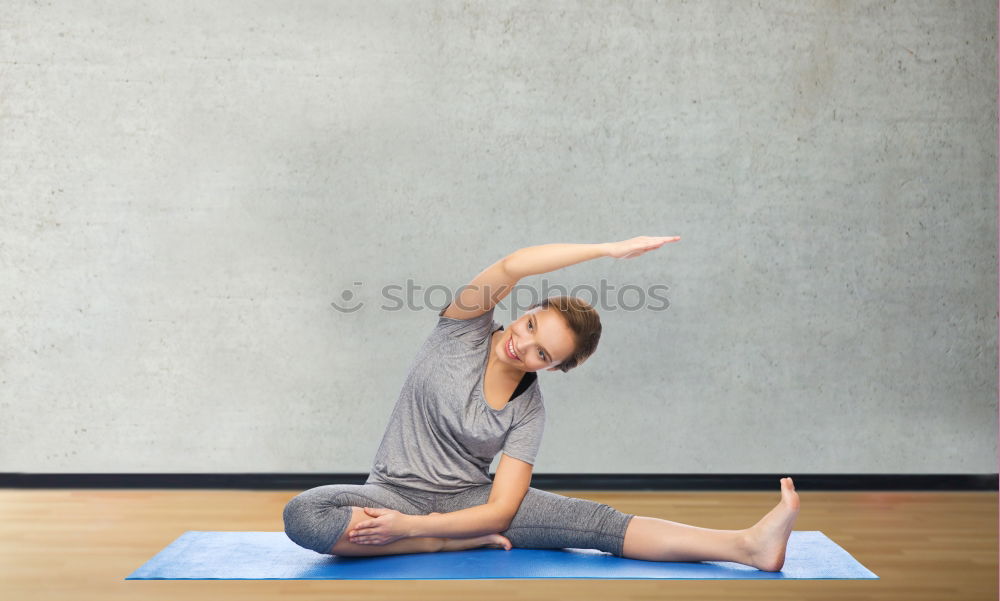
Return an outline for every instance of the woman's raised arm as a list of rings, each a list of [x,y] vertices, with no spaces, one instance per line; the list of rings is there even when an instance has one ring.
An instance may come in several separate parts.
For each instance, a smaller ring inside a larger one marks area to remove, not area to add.
[[[488,311],[509,294],[521,278],[553,271],[585,261],[606,256],[616,258],[632,258],[658,248],[666,243],[679,240],[680,236],[660,237],[641,236],[618,242],[586,244],[557,243],[526,247],[513,252],[484,270],[462,289],[458,296],[440,315],[461,320],[477,317]]]
[[[588,260],[605,256],[616,258],[632,258],[659,247],[666,243],[679,240],[680,236],[662,237],[642,236],[619,242],[591,244],[548,244],[523,248],[509,255],[505,261],[505,269],[512,275],[519,278],[549,272]]]

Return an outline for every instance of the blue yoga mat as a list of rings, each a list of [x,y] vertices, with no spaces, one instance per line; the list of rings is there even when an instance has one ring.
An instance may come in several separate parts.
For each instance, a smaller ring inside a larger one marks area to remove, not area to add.
[[[820,531],[793,531],[788,543],[784,568],[779,572],[763,572],[751,567],[729,562],[655,562],[622,558],[593,549],[540,550],[532,549],[477,549],[465,551],[366,557],[342,557],[320,554],[297,546],[282,532],[245,532],[189,531],[179,537],[129,576],[125,580],[181,580],[204,579],[243,580],[411,580],[450,579],[879,579]]]

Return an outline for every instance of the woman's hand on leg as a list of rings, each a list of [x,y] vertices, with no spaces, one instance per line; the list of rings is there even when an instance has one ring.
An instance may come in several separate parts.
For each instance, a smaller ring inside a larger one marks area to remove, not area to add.
[[[383,508],[373,508],[367,507],[362,510],[373,518],[360,523],[348,532],[349,541],[356,544],[364,544],[385,545],[403,538],[411,537],[411,527],[413,517],[395,510]]]

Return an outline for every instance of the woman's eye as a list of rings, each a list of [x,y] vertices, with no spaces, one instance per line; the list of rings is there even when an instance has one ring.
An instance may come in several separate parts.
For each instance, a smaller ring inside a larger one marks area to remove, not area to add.
[[[545,359],[544,352],[540,351],[539,352],[539,357],[543,359],[544,360]],[[529,320],[528,323],[529,330],[533,329],[532,322],[533,321]]]

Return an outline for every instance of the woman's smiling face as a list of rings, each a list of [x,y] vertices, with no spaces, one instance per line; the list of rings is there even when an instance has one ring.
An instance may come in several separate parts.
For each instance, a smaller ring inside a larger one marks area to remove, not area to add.
[[[542,369],[554,371],[559,364],[571,356],[574,350],[574,336],[563,318],[558,314],[558,310],[535,308],[510,324],[498,339],[494,347],[495,356],[502,362],[521,371],[533,372]]]

